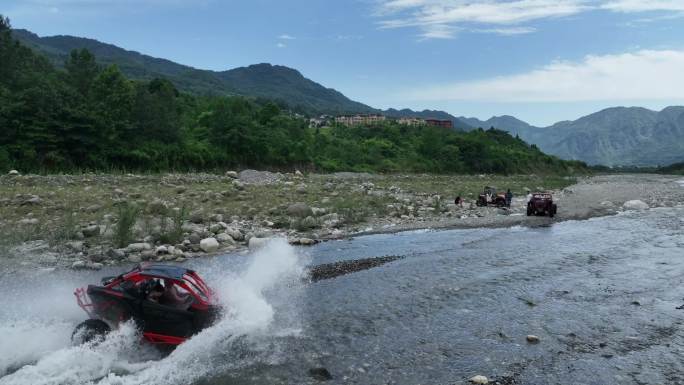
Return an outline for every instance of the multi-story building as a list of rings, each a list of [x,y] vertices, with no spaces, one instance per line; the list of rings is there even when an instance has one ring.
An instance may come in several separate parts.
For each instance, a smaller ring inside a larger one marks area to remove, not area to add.
[[[431,119],[426,119],[425,122],[428,125],[447,128],[453,128],[453,123],[451,120]]]
[[[413,126],[417,126],[426,124],[425,120],[420,118],[410,117],[401,117],[396,120],[397,123],[400,124]]]
[[[349,126],[356,125],[368,124],[372,124],[386,121],[386,116],[375,114],[366,114],[364,115],[348,115],[338,116],[335,118],[335,122],[341,124]]]

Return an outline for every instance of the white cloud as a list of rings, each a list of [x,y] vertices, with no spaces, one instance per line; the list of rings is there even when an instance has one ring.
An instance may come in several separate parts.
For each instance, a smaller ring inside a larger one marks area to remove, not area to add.
[[[280,42],[275,45],[279,48],[286,48],[287,46],[287,45],[281,42]]]
[[[477,29],[473,29],[472,32],[485,33],[492,33],[506,36],[510,36],[526,34],[535,32],[537,28],[529,27],[505,27],[503,28],[499,28]]]
[[[296,38],[290,35],[286,34],[281,34],[283,35],[280,35],[276,38],[283,40],[295,40]]]
[[[505,102],[555,102],[681,99],[684,86],[684,51],[668,50],[642,50],[631,53],[597,56],[588,56],[579,62],[557,61],[538,69],[526,73],[432,87],[411,91],[406,97],[415,100],[447,100]]]
[[[684,11],[684,1],[680,0],[611,0],[601,5],[601,8],[617,12],[631,13],[634,12],[663,11]]]
[[[625,13],[649,12],[658,11],[663,12],[684,11],[684,0],[482,0],[478,1],[470,0],[377,0],[375,16],[381,19],[378,24],[381,29],[400,28],[419,28],[421,38],[451,38],[455,36],[456,31],[485,32],[509,35],[530,33],[537,30],[524,24],[546,19],[566,17],[596,10]]]

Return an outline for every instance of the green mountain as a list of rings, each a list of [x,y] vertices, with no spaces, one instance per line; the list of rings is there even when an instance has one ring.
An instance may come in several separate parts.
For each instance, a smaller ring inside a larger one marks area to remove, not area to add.
[[[659,112],[637,107],[613,107],[585,116],[573,121],[563,121],[548,127],[536,127],[510,116],[494,117],[484,122],[474,118],[459,118],[472,126],[485,128],[494,127],[507,131],[513,135],[518,135],[527,142],[535,144],[548,153],[567,159],[581,160],[590,164],[600,164],[610,166],[647,166],[664,165],[684,161],[684,107],[669,107]]]
[[[27,30],[15,29],[12,34],[16,39],[47,56],[54,65],[61,68],[72,49],[86,48],[94,54],[100,64],[106,65],[116,64],[127,77],[138,80],[149,80],[160,77],[170,80],[181,90],[200,95],[237,95],[274,100],[285,104],[291,109],[313,115],[318,114],[367,113],[377,111],[366,105],[351,100],[336,90],[325,87],[304,77],[301,73],[288,67],[266,64],[259,64],[222,71],[203,70],[179,64],[168,60],[156,58],[92,39],[61,35],[57,36],[41,37]]]

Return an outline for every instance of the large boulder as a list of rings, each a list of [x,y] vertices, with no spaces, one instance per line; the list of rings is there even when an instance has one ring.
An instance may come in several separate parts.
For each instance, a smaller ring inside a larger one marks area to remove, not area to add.
[[[15,170],[10,170],[8,173],[9,176],[18,176],[20,175],[19,171]]]
[[[304,203],[295,203],[288,206],[287,211],[288,215],[295,217],[299,217],[304,218],[313,215],[313,211],[311,207],[310,207]]]
[[[225,176],[234,179],[238,179],[239,177],[238,173],[235,171],[226,171]]]
[[[627,210],[645,210],[649,208],[649,205],[644,202],[640,200],[632,200],[628,201],[623,204],[623,208]]]
[[[200,246],[201,250],[207,253],[211,253],[217,251],[219,247],[219,244],[216,238],[210,237],[212,238],[206,238],[201,240],[200,242]]]

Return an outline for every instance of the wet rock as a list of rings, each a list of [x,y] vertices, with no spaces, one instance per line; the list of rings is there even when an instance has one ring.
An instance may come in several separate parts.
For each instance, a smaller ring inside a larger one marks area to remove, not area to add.
[[[225,233],[230,235],[233,239],[237,241],[241,241],[245,239],[244,234],[238,229],[231,227],[230,227],[225,230]]]
[[[134,253],[141,252],[147,250],[151,250],[152,246],[148,243],[132,243],[134,244],[129,244],[126,248],[126,252],[130,253]]]
[[[229,234],[225,233],[221,233],[216,236],[217,241],[222,244],[235,244],[235,241]]]
[[[107,257],[110,259],[119,261],[124,259],[126,255],[125,250],[121,249],[109,249],[107,252]]]
[[[216,238],[210,237],[212,238],[206,238],[201,240],[200,242],[200,246],[201,250],[207,253],[211,253],[217,251],[219,247],[219,244]]]
[[[488,384],[489,382],[488,378],[484,376],[480,375],[476,375],[469,379],[470,382],[474,384]]]
[[[526,338],[527,342],[533,344],[539,343],[540,342],[540,338],[538,336],[534,335],[527,335]]]
[[[304,203],[295,203],[288,206],[287,211],[288,215],[295,217],[302,217],[302,218],[313,215],[313,210],[309,206]]]
[[[252,238],[249,238],[248,246],[250,250],[255,250],[264,247],[270,240],[270,238],[269,238],[250,237]]]
[[[85,269],[86,267],[86,262],[84,261],[80,261],[80,260],[72,263],[71,268],[74,269]]]
[[[623,204],[623,208],[627,210],[645,210],[649,208],[649,205],[644,202],[640,200],[629,200],[631,201],[627,201]]]
[[[290,240],[289,239],[289,244],[293,245],[310,246],[311,246],[319,242],[319,241],[309,238],[295,238]]]
[[[128,261],[132,263],[140,263],[142,260],[140,255],[136,254],[132,254],[128,256]]]
[[[102,263],[96,262],[86,262],[85,267],[86,268],[92,270],[98,270],[102,269],[103,265]]]
[[[382,257],[368,258],[356,260],[344,261],[319,265],[312,268],[309,272],[309,274],[311,281],[316,282],[322,280],[329,279],[348,274],[373,268],[377,267],[402,258],[401,256],[386,256]]]
[[[199,244],[202,239],[202,238],[199,233],[194,232],[188,236],[188,239],[189,243],[194,245]]]
[[[320,381],[326,381],[331,380],[334,378],[331,374],[326,368],[322,367],[317,367],[319,368],[313,368],[309,369],[309,375],[313,378]]]
[[[145,250],[140,253],[140,256],[143,261],[148,261],[154,259],[156,255],[154,250]]]
[[[100,227],[96,225],[88,225],[90,226],[83,227],[81,230],[82,234],[83,232],[84,237],[88,238],[98,236],[100,235]]]
[[[310,246],[316,244],[317,242],[316,240],[308,238],[300,238],[299,240],[299,244],[303,246]]]

